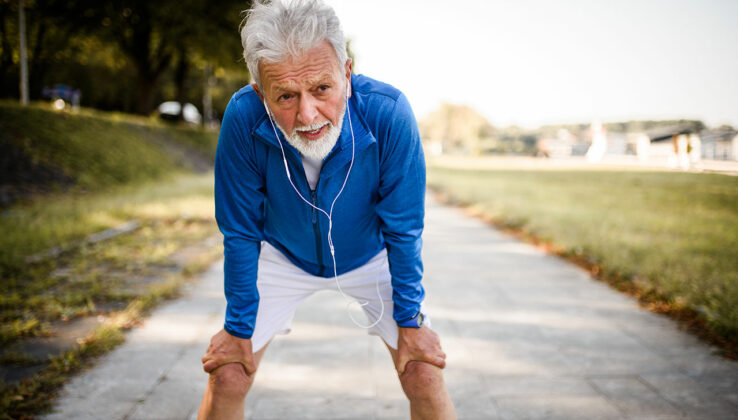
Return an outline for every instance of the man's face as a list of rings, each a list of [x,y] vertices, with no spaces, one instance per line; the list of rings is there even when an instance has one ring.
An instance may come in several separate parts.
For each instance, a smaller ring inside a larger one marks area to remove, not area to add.
[[[291,143],[304,154],[307,150],[319,149],[322,142],[330,142],[328,150],[319,152],[321,158],[328,153],[338,137],[345,109],[346,87],[350,76],[351,66],[349,60],[343,70],[339,67],[334,49],[325,41],[301,56],[276,63],[261,63],[259,67],[263,91],[261,95],[266,101],[277,124]]]

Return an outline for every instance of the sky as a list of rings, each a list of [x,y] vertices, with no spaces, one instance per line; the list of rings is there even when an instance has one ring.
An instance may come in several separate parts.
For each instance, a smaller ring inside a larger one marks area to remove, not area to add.
[[[446,102],[471,106],[496,126],[516,125],[531,128],[546,124],[608,122],[642,119],[700,119],[709,126],[730,124],[738,128],[738,0],[461,0],[447,1],[425,0],[325,0],[335,9],[356,57],[355,71],[391,84],[406,94],[419,120]]]

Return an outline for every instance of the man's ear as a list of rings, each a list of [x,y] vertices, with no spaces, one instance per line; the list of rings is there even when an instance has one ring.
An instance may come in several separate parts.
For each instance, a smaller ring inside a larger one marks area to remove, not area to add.
[[[264,101],[264,97],[260,91],[256,83],[252,83],[251,86],[252,86],[254,90],[257,94],[262,102]]]
[[[345,75],[347,82],[347,87],[350,86],[351,82],[352,66],[352,62],[351,58],[348,58],[345,64]],[[352,92],[348,90],[347,95],[349,98]]]

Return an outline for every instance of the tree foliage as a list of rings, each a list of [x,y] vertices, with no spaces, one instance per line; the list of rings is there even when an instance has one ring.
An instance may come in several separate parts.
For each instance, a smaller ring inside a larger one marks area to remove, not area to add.
[[[475,154],[479,152],[480,141],[494,136],[494,129],[487,119],[469,106],[445,103],[437,110],[433,112],[419,124],[422,137],[427,140],[441,142],[444,150],[449,151]]]
[[[238,27],[243,17],[242,11],[251,5],[248,1],[222,0],[215,5],[205,0],[111,0],[103,1],[81,0],[26,0],[28,49],[31,97],[39,100],[43,87],[63,83],[82,89],[82,105],[148,114],[159,101],[174,99],[199,103],[208,68],[227,87],[224,91],[232,92],[237,86],[230,86],[231,80],[238,85],[248,83],[248,73],[241,60],[241,50]],[[0,0],[0,79],[3,97],[18,96],[18,25],[17,0]],[[222,110],[227,100],[226,95],[216,89],[215,106]]]

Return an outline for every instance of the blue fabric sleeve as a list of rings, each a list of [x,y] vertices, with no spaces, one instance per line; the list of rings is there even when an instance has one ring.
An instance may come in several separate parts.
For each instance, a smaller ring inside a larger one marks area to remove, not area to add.
[[[215,170],[215,212],[218,225],[224,236],[224,287],[227,304],[224,328],[231,334],[243,338],[250,338],[253,332],[259,301],[257,285],[257,271],[260,246],[263,236],[265,191],[263,178],[255,159],[255,144],[250,131],[239,111],[238,101],[234,96],[228,105],[222,122],[216,155]]]
[[[376,209],[387,248],[393,290],[394,318],[398,322],[412,318],[419,310],[425,294],[422,284],[423,266],[421,257],[425,191],[425,162],[417,124],[410,106],[404,95],[400,95],[395,105],[387,132],[386,142],[380,156],[380,179],[378,193],[379,197]]]

